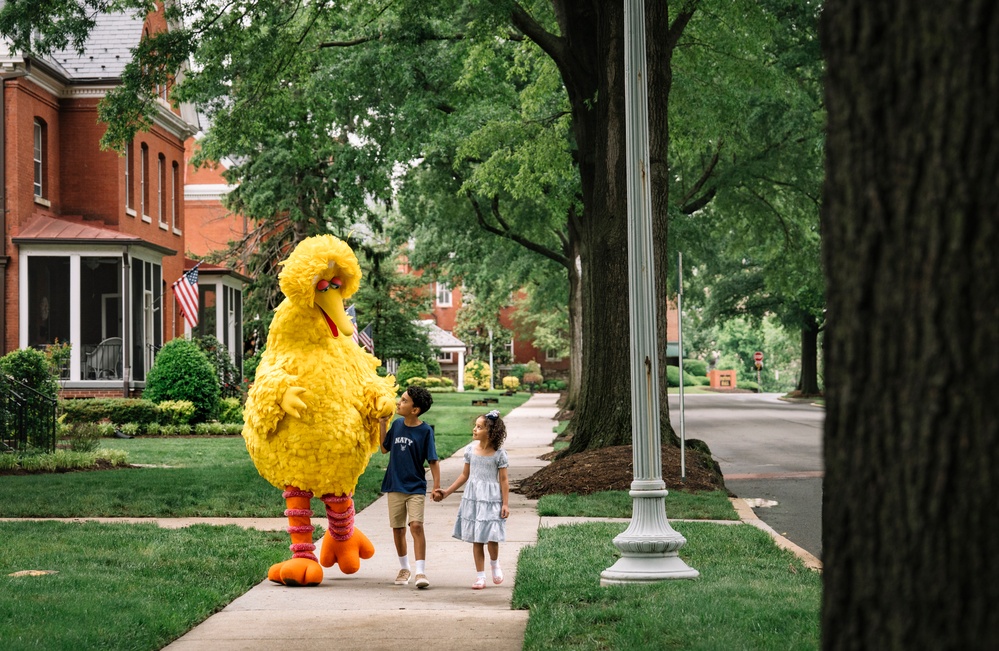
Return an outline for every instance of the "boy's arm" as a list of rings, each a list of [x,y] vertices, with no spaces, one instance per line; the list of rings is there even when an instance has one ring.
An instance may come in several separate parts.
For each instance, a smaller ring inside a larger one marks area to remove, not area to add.
[[[386,454],[390,451],[386,448],[387,436],[387,428],[388,418],[379,418],[380,444],[380,449],[382,454]]]
[[[440,465],[438,460],[428,461],[433,479],[433,492],[439,491],[441,487],[440,482]]]

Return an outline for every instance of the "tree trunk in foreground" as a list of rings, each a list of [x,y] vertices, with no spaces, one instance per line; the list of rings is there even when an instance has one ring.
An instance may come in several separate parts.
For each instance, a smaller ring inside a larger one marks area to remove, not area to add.
[[[825,343],[827,414],[825,430],[823,649],[999,649],[999,563],[995,562],[999,483],[999,273],[995,270],[999,242],[999,110],[999,11],[992,0],[955,0],[946,4],[907,0],[887,4],[855,0],[828,0],[823,11],[823,46],[827,62],[828,142],[822,223],[828,284],[828,316]]]

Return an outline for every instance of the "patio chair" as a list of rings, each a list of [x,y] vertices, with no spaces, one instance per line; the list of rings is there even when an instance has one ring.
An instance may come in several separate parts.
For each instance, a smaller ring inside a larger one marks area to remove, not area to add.
[[[120,379],[120,366],[122,350],[122,339],[118,337],[112,337],[104,340],[92,351],[86,355],[86,362],[88,370],[87,377],[91,379]]]

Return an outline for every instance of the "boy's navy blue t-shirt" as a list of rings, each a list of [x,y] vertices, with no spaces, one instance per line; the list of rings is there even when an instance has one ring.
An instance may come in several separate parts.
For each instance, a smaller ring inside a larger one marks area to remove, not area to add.
[[[390,458],[382,484],[381,491],[386,493],[391,492],[410,494],[425,494],[427,486],[424,467],[424,461],[438,461],[435,444],[433,427],[424,422],[414,428],[406,426],[403,419],[399,418],[392,422],[382,446],[390,452]]]

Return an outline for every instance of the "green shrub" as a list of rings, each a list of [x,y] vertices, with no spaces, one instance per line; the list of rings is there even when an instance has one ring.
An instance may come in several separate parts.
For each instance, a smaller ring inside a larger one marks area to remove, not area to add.
[[[105,438],[113,437],[115,433],[116,427],[114,423],[106,421],[100,423],[96,423],[100,431],[100,435]]]
[[[760,388],[759,384],[754,381],[744,380],[738,382],[737,387],[743,389],[747,389],[758,392]]]
[[[145,426],[145,434],[149,436],[159,436],[163,435],[162,425],[158,423],[151,423]]]
[[[239,423],[222,423],[223,430],[223,434],[231,436],[237,436],[242,434],[243,424]]]
[[[215,336],[208,335],[193,340],[204,353],[215,370],[220,389],[220,394],[223,398],[238,397],[242,396],[241,378],[230,357],[230,353],[225,347]]]
[[[667,381],[669,387],[680,387],[680,370],[678,366],[669,365],[667,368]],[[684,386],[697,386],[700,384],[698,378],[684,371]]]
[[[547,380],[543,382],[543,386],[546,391],[561,391],[565,389],[567,385],[565,381],[558,379],[551,380]]]
[[[220,390],[217,374],[208,358],[195,342],[181,338],[168,341],[159,352],[147,377],[144,397],[158,403],[167,400],[190,400],[195,406],[194,422],[204,422],[214,418],[218,409]]]
[[[61,400],[59,404],[60,412],[65,415],[65,420],[67,424],[82,422],[98,422],[106,420],[117,423],[137,423],[141,425],[159,421],[160,413],[155,403],[145,398],[97,398],[93,399],[73,399]]]
[[[140,434],[140,425],[136,423],[125,423],[120,426],[120,431],[125,435],[134,437]]]
[[[400,363],[396,373],[396,382],[402,390],[408,387],[408,383],[410,379],[415,377],[426,378],[428,375],[428,370],[426,364],[420,361],[414,360],[407,360]]]
[[[100,424],[92,422],[84,422],[80,423],[75,423],[69,426],[66,437],[70,450],[77,452],[91,452],[95,450],[99,447],[102,434]]]
[[[238,398],[231,397],[225,398],[221,401],[219,409],[218,419],[220,423],[234,423],[243,424],[243,408]]]
[[[515,364],[510,368],[510,373],[513,377],[517,378],[519,382],[523,383],[523,378],[527,370],[526,365],[522,364]]]
[[[189,424],[194,416],[195,412],[195,406],[193,402],[189,400],[164,400],[157,404],[160,415],[159,422],[163,424],[170,424],[174,425],[185,424]]]
[[[0,358],[0,372],[9,376],[44,395],[55,399],[59,390],[54,371],[47,357],[41,351],[31,348],[27,348],[12,351]]]
[[[418,386],[430,389],[441,389],[439,388],[449,389],[453,388],[454,384],[450,378],[442,377],[413,377],[408,380],[407,387],[414,386]]]
[[[706,376],[708,365],[706,361],[698,359],[684,359],[683,362],[684,372],[696,376]]]
[[[256,370],[261,360],[264,349],[262,348],[253,355],[243,359],[243,368],[244,380],[246,384],[250,384],[254,383]]]

